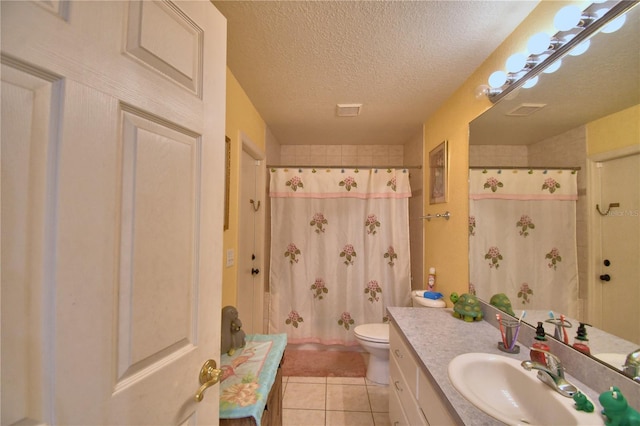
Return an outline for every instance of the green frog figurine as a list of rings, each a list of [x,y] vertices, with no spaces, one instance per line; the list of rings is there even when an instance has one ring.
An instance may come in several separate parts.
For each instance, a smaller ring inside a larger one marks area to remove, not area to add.
[[[594,407],[592,403],[589,401],[585,395],[578,391],[578,392],[574,394],[572,398],[574,399],[576,409],[580,411],[584,411],[590,413],[594,411]]]
[[[640,426],[640,413],[629,405],[627,401],[620,391],[619,388],[612,386],[609,391],[603,392],[599,397],[599,401],[603,408],[602,414],[606,416],[605,423],[606,425],[617,426]]]

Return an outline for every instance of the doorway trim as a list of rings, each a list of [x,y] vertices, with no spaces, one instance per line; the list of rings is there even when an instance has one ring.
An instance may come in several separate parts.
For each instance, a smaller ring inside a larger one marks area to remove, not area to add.
[[[256,277],[257,283],[261,290],[258,292],[257,297],[253,304],[255,313],[253,331],[255,333],[261,333],[266,332],[265,327],[264,309],[265,293],[265,260],[266,256],[265,249],[265,226],[266,221],[265,210],[267,203],[265,202],[266,192],[265,179],[266,171],[265,152],[251,140],[249,136],[243,132],[239,130],[238,139],[242,145],[242,151],[246,153],[257,162],[256,173],[256,192],[261,199],[260,207],[255,211],[256,205],[246,205],[241,201],[238,209],[252,209],[255,213],[255,237],[254,241],[256,254],[256,259],[254,264],[248,268],[256,267],[260,272]],[[239,289],[244,268],[241,263],[246,261],[238,257],[237,280],[237,285]],[[239,225],[238,236],[238,241],[241,240],[240,234],[245,228]],[[240,159],[239,170],[243,171],[242,162],[243,155],[240,155]],[[242,297],[238,292],[238,297]]]

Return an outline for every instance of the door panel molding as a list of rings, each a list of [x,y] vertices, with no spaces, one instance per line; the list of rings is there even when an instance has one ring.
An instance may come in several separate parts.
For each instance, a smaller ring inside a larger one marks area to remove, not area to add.
[[[120,228],[119,299],[116,309],[119,318],[118,359],[117,371],[119,380],[135,375],[157,363],[163,363],[166,357],[196,342],[196,329],[193,324],[197,319],[197,307],[199,208],[197,196],[200,192],[201,138],[166,127],[163,120],[148,120],[149,114],[134,114],[131,107],[122,112],[122,138],[123,142]],[[185,281],[190,283],[190,293],[183,293]],[[155,190],[163,187],[162,193]]]
[[[52,424],[55,389],[53,374],[47,374],[55,369],[54,351],[56,283],[53,277],[56,263],[55,237],[56,199],[57,186],[60,115],[55,106],[61,103],[63,81],[55,74],[2,54],[2,179],[2,323],[2,390],[1,424],[11,424],[21,420],[44,424]]]
[[[174,3],[164,2],[133,1],[129,3],[127,21],[126,50],[127,54],[143,63],[175,83],[183,87],[200,98],[202,98],[203,52],[203,30],[187,16]]]

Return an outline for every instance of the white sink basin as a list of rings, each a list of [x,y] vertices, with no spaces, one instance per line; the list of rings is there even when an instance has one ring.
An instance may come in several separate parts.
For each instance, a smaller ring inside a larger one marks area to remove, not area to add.
[[[484,353],[468,353],[456,357],[450,363],[448,369],[449,378],[454,387],[468,400],[478,408],[494,418],[510,425],[603,425],[604,422],[597,405],[592,413],[576,410],[573,399],[562,396],[537,378],[537,371],[527,371],[520,365],[521,361],[503,356]]]

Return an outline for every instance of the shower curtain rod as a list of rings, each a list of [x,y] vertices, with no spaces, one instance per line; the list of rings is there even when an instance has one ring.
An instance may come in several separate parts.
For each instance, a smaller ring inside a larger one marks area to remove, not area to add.
[[[552,169],[559,170],[568,170],[577,171],[581,170],[581,166],[571,167],[543,167],[535,166],[537,167],[517,166],[473,166],[468,169],[478,170],[477,169],[508,169],[531,170],[548,170]]]
[[[366,166],[344,165],[267,165],[266,168],[304,168],[327,169],[331,168],[344,169],[422,169],[422,165],[412,166],[389,166],[385,165],[381,166]]]

